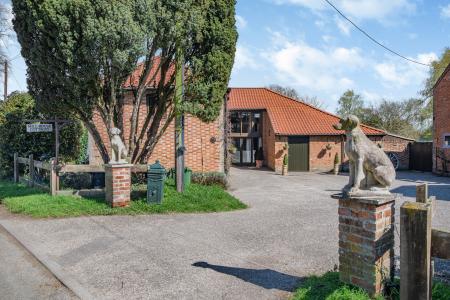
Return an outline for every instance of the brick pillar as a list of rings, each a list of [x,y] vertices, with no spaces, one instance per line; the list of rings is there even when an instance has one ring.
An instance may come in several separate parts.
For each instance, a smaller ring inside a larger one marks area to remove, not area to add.
[[[105,167],[105,175],[106,197],[106,202],[112,206],[110,207],[123,207],[128,206],[131,200],[131,169],[132,165],[128,164],[106,164]]]
[[[386,197],[370,198],[339,198],[339,269],[341,281],[355,285],[364,289],[372,296],[382,293],[385,282],[390,280],[394,270],[394,217],[395,203],[396,195]]]

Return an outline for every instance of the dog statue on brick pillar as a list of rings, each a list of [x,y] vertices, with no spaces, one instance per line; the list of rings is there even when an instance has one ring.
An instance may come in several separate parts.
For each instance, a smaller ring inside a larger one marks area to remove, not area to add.
[[[110,164],[125,164],[128,162],[125,160],[127,157],[127,150],[120,136],[121,131],[117,128],[112,128],[111,131],[111,138],[112,158],[111,156]]]
[[[363,132],[360,127],[360,121],[356,116],[351,115],[344,119],[341,119],[339,124],[332,126],[338,130],[344,130],[346,135],[345,152],[349,160],[350,177],[349,182],[344,188],[344,194],[355,197],[390,195],[389,188],[395,180],[396,173],[392,163],[384,151],[371,141]]]

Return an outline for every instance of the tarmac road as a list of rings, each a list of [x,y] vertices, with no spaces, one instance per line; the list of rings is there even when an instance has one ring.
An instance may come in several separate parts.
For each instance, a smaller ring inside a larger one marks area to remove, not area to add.
[[[1,300],[36,299],[78,299],[75,295],[63,285],[12,237],[0,226],[0,296]]]

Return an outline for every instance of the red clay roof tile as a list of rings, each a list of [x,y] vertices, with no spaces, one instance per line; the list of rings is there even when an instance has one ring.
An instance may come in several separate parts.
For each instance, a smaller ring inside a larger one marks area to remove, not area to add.
[[[159,66],[161,60],[162,59],[158,56],[154,58],[152,68],[149,75],[147,79],[146,86],[149,87],[154,86],[160,82],[161,78],[161,69]],[[136,68],[133,72],[125,81],[123,87],[126,88],[134,88],[138,87],[139,81],[142,74],[144,65],[143,63],[139,63]],[[165,77],[167,83],[175,72],[175,67],[173,63],[170,66],[168,71]]]
[[[303,102],[292,99],[266,88],[231,88],[228,97],[228,109],[233,110],[266,110],[272,123],[275,134],[282,135],[340,135],[345,132],[336,130],[331,126],[337,124],[340,118],[332,114],[314,107]],[[368,135],[386,135],[384,131],[364,125],[362,125],[363,131]]]

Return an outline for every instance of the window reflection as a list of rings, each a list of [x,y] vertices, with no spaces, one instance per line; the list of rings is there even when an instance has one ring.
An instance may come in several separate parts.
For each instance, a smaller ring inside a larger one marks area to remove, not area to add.
[[[241,115],[241,133],[249,133],[250,127],[250,113],[246,112],[242,112]]]
[[[261,132],[261,113],[249,112],[238,112],[230,112],[230,116],[231,130],[232,133],[245,134],[252,134]]]
[[[233,112],[230,114],[231,128],[231,132],[234,133],[241,133],[241,126],[240,117],[238,112]]]
[[[253,121],[252,132],[257,133],[261,132],[260,131],[260,113],[254,113],[253,116]]]

